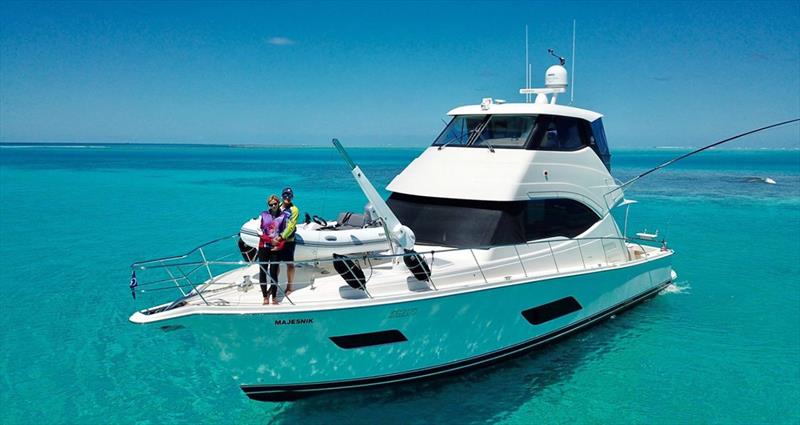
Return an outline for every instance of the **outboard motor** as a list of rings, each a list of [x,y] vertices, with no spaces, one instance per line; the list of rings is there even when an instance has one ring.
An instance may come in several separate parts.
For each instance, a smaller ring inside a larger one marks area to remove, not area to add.
[[[364,208],[364,226],[366,227],[374,223],[378,219],[378,215],[372,203],[367,203]]]
[[[366,279],[362,269],[352,260],[347,256],[335,254],[332,255],[334,259],[333,264],[334,268],[351,288],[356,289],[365,290]]]
[[[406,255],[403,258],[404,263],[409,270],[413,274],[415,278],[421,281],[429,281],[431,273],[430,267],[422,256],[418,254],[413,250],[404,250]]]

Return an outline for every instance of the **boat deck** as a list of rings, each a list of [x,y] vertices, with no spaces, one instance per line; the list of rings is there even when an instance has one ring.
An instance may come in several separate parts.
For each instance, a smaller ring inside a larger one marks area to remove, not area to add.
[[[280,264],[277,304],[263,305],[263,297],[258,282],[259,264],[244,265],[218,275],[195,288],[175,310],[191,307],[237,307],[247,310],[271,311],[302,310],[314,308],[341,307],[343,303],[361,304],[371,300],[394,300],[422,294],[447,292],[549,278],[642,262],[666,254],[658,248],[628,242],[626,255],[610,256],[606,253],[602,258],[586,244],[579,248],[572,240],[542,248],[531,248],[526,252],[522,246],[488,250],[460,250],[423,255],[431,270],[431,281],[417,280],[398,258],[367,261],[358,260],[368,281],[365,290],[351,288],[329,263],[315,266],[305,263],[296,265],[293,291],[286,297],[286,264]]]

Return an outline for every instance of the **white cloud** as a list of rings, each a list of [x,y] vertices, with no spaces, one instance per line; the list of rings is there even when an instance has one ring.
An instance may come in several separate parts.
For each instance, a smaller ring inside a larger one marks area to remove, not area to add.
[[[271,37],[266,40],[267,44],[282,46],[287,45],[291,45],[296,43],[295,41],[286,37]]]

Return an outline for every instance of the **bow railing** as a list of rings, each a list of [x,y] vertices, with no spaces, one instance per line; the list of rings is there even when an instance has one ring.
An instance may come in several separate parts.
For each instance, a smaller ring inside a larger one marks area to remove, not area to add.
[[[347,256],[358,265],[365,268],[388,263],[402,263],[405,257],[416,256],[424,260],[429,267],[426,284],[429,290],[438,291],[454,285],[502,283],[619,266],[634,261],[641,261],[665,249],[645,244],[633,238],[609,237],[555,238],[518,244],[468,248],[448,248],[395,254],[375,253]],[[183,254],[131,263],[132,275],[131,289],[132,295],[177,290],[181,296],[165,309],[168,309],[194,299],[205,305],[229,305],[233,302],[217,295],[229,291],[241,291],[258,284],[250,274],[231,273],[239,269],[262,267],[266,270],[276,262],[258,262],[237,249],[238,233],[204,243]],[[277,262],[279,265],[293,264],[306,271],[304,280],[293,282],[298,286],[313,285],[318,277],[335,275],[333,266],[337,258],[320,258],[311,260]],[[284,300],[294,305],[296,302],[279,283],[277,288]],[[370,272],[362,289],[366,298],[375,298],[369,287]],[[448,258],[458,258],[460,262],[456,267]]]

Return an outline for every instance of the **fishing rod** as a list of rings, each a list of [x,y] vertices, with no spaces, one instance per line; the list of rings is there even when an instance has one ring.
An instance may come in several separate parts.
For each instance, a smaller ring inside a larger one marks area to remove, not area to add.
[[[719,141],[674,158],[643,173],[631,179],[605,194],[607,195],[624,188],[632,184],[645,176],[670,165],[678,161],[700,152],[751,134],[792,123],[800,121],[800,118],[790,120],[781,122],[745,132],[723,140]]]

